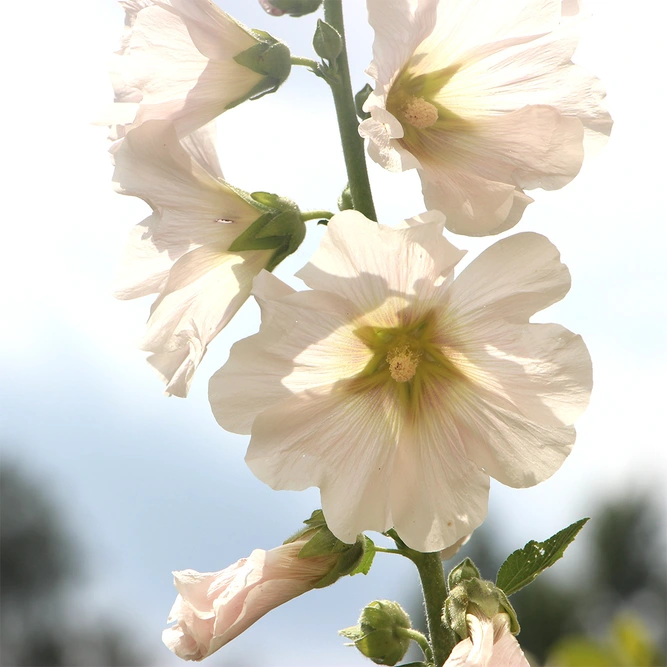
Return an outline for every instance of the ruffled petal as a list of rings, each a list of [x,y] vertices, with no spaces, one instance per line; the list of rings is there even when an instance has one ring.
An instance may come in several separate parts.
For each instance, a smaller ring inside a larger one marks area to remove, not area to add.
[[[359,394],[351,393],[344,386],[314,389],[291,397],[260,414],[254,422],[246,461],[255,475],[274,489],[302,490],[313,485],[321,488],[322,506],[329,529],[343,542],[352,543],[362,530],[386,531],[392,524],[389,501],[389,492],[393,471],[393,460],[400,424],[391,396],[381,388]]]
[[[253,279],[267,264],[273,251],[250,251],[231,254],[216,246],[203,246],[184,255],[172,267],[166,284],[159,298],[153,305],[142,348],[153,353],[148,359],[167,383],[167,392],[182,397],[186,396],[195,370],[203,357],[208,344],[230,320],[250,294]]]
[[[348,211],[336,215],[329,221],[327,232],[311,261],[296,274],[310,287],[328,290],[343,295],[367,314],[379,308],[393,297],[413,297],[424,308],[428,308],[432,300],[438,300],[444,278],[465,254],[447,241],[442,234],[444,220],[394,229],[372,222],[358,212]]]

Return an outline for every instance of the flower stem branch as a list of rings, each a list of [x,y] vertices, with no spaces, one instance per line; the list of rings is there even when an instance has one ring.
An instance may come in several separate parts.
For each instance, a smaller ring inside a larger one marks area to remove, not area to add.
[[[305,222],[310,220],[319,219],[325,219],[329,220],[333,217],[334,213],[324,210],[316,210],[312,211],[301,211],[301,219]]]
[[[425,636],[417,630],[404,628],[397,628],[396,631],[399,636],[409,638],[417,643],[422,651],[428,663],[433,664],[433,653],[429,643]]]
[[[363,139],[358,134],[358,125],[350,76],[345,36],[342,5],[342,0],[324,0],[324,9],[325,19],[340,35],[342,42],[342,49],[335,62],[337,77],[327,79],[332,91],[338,122],[345,162],[354,209],[360,212],[372,220],[377,220],[367,169]]]
[[[319,67],[319,63],[316,61],[308,58],[295,56],[291,56],[291,64],[293,65],[306,67],[311,69],[316,72],[318,71]]]

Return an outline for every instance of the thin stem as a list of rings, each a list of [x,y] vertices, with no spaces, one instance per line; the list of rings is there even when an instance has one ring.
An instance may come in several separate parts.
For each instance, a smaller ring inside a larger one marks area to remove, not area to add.
[[[368,175],[363,141],[358,132],[358,125],[350,76],[345,36],[342,5],[342,0],[324,0],[324,13],[326,22],[338,31],[342,40],[342,50],[336,60],[336,77],[326,77],[333,94],[349,184],[354,208],[372,220],[377,220]]]
[[[416,642],[421,649],[428,663],[433,664],[433,653],[426,637],[417,630],[404,628],[398,628],[396,631],[398,635],[408,638]]]
[[[374,551],[383,553],[396,554],[404,556],[406,555],[401,551],[397,549],[386,548],[377,546],[374,546]]]
[[[329,220],[333,217],[334,213],[324,210],[316,210],[314,211],[309,211],[301,212],[301,218],[304,222],[315,219],[325,219]]]
[[[319,68],[319,63],[316,61],[308,58],[295,56],[291,56],[291,61],[292,65],[307,67],[312,69],[316,72]]]

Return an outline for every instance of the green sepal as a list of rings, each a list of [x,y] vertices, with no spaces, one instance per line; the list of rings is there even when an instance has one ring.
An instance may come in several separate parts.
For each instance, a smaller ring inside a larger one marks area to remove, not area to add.
[[[265,212],[242,233],[236,238],[229,248],[229,252],[236,252],[271,249],[275,251],[265,268],[270,272],[286,257],[296,251],[305,237],[306,233],[306,227],[301,217],[298,207],[289,200],[270,193],[260,192],[254,192],[250,196]]]
[[[230,109],[247,100],[255,100],[267,94],[275,92],[289,76],[291,69],[291,54],[287,45],[261,30],[252,30],[250,34],[257,39],[258,43],[235,56],[234,61],[256,73],[261,74],[264,78],[259,82],[245,95],[227,105],[225,109]]]
[[[481,573],[470,558],[465,558],[461,563],[451,570],[448,576],[448,591],[450,591],[463,581],[475,578],[481,579]]]
[[[516,613],[504,592],[489,581],[475,577],[463,579],[455,586],[451,590],[445,602],[443,614],[443,622],[454,630],[461,639],[465,639],[468,635],[467,621],[466,617],[473,609],[478,610],[489,619],[500,613],[508,614],[511,634],[519,634],[520,628]]]
[[[340,630],[339,634],[352,640],[354,646],[364,655],[377,664],[393,666],[406,655],[412,640],[399,632],[411,628],[410,618],[398,603],[386,600],[377,600],[370,603],[362,610],[358,625]]]
[[[300,17],[314,12],[318,10],[322,3],[322,0],[271,0],[271,5],[276,8],[288,14],[292,17]]]
[[[342,192],[338,200],[338,207],[340,211],[349,210],[353,209],[354,207],[353,201],[349,184],[347,184],[345,188]]]
[[[313,47],[316,53],[322,58],[333,64],[341,52],[343,47],[343,42],[340,34],[334,27],[318,18],[315,34],[313,38]]]
[[[368,574],[372,565],[376,552],[374,542],[368,537],[364,535],[364,552],[362,557],[358,564],[353,571],[350,572],[351,577],[357,574]]]
[[[585,518],[570,525],[543,542],[530,541],[524,547],[513,552],[500,567],[496,580],[496,585],[504,591],[508,596],[513,594],[533,581],[536,577],[562,557],[565,550],[574,539],[589,519]]]
[[[369,84],[364,84],[366,85],[355,94],[354,99],[355,107],[357,116],[362,120],[370,118],[371,114],[363,110],[363,106],[373,89]]]

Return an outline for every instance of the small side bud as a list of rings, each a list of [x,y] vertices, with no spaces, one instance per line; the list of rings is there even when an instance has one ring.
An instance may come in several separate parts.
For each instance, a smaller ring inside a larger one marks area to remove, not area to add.
[[[350,188],[348,183],[342,192],[338,200],[338,207],[341,211],[353,209],[354,207]]]
[[[266,12],[274,16],[279,16],[287,14],[293,17],[300,17],[317,11],[322,4],[322,0],[259,0],[261,5]]]
[[[450,571],[448,578],[448,590],[451,590],[463,581],[475,578],[481,579],[481,573],[470,558],[465,558],[462,562]]]
[[[365,84],[365,86],[357,92],[354,98],[356,113],[361,120],[365,120],[371,117],[370,113],[363,110],[363,107],[366,101],[373,89],[369,84]]]
[[[398,603],[386,600],[373,601],[363,609],[357,626],[350,627],[339,631],[340,635],[352,640],[352,644],[366,657],[372,660],[375,664],[393,666],[404,657],[410,647],[411,639],[405,631],[411,629],[411,624],[409,616]]]
[[[332,63],[334,62],[342,50],[343,44],[341,36],[335,28],[318,18],[316,29],[313,40],[313,46],[316,53],[322,58]]]

